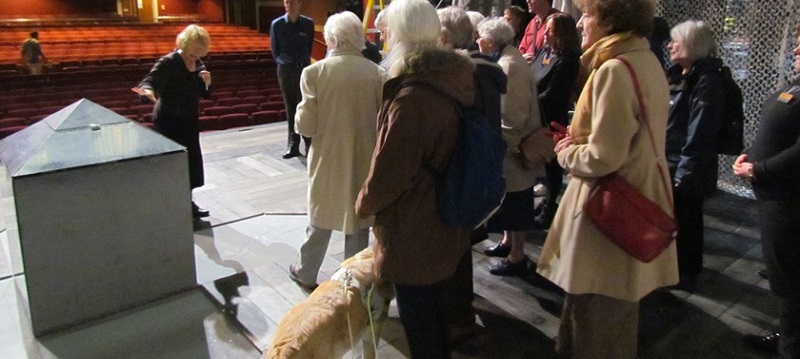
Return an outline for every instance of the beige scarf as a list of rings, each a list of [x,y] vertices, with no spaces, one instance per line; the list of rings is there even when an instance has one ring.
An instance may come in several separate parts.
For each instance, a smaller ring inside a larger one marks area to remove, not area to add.
[[[592,121],[592,99],[593,79],[595,72],[603,63],[635,48],[640,38],[629,32],[609,35],[599,40],[581,55],[581,62],[590,74],[583,88],[580,96],[576,104],[575,111],[569,130],[569,132],[575,144],[586,144],[591,133]]]

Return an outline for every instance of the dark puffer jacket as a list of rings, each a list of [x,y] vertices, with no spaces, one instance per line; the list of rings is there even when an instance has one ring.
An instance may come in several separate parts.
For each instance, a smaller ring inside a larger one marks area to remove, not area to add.
[[[667,74],[670,86],[670,107],[666,143],[666,154],[676,194],[691,197],[701,197],[715,192],[718,175],[717,150],[717,136],[723,119],[724,97],[721,72],[722,62],[719,58],[705,58],[695,62],[688,74],[682,74],[683,68],[679,65],[675,65],[669,69]]]

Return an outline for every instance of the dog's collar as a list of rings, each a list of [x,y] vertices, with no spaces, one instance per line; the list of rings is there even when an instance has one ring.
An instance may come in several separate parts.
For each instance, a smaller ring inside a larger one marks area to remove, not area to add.
[[[350,287],[355,287],[361,292],[362,302],[365,302],[365,298],[366,292],[370,289],[367,288],[361,283],[351,274],[347,268],[341,267],[331,276],[331,280],[339,281],[344,285]]]
[[[340,281],[345,290],[349,287],[353,287],[358,289],[360,294],[361,302],[372,314],[375,318],[381,312],[386,305],[384,296],[372,292],[373,286],[368,287],[356,279],[347,268],[340,267],[331,277],[331,280]]]

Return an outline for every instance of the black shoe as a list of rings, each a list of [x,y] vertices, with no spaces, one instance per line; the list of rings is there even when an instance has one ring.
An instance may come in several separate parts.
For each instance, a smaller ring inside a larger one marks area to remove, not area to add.
[[[690,293],[694,293],[696,290],[696,284],[697,280],[696,277],[690,276],[681,276],[678,283],[674,285],[667,288],[670,289],[681,290]]]
[[[508,259],[504,259],[499,263],[491,266],[489,272],[494,275],[503,276],[517,276],[525,274],[528,270],[527,265],[527,261],[524,257],[523,259],[516,263],[511,263]]]
[[[761,278],[765,279],[769,279],[769,276],[766,269],[761,269],[763,270],[758,270],[757,273]]]
[[[542,200],[534,209],[534,211],[533,213],[534,217],[538,217],[543,211],[543,210],[546,206],[547,201],[546,200]]]
[[[491,257],[507,257],[511,250],[511,245],[503,245],[502,242],[498,242],[498,243],[492,246],[486,247],[484,249],[484,255]]]
[[[293,147],[288,149],[287,150],[283,155],[283,159],[288,159],[302,156],[298,148]]]
[[[477,323],[473,323],[466,326],[458,326],[451,324],[449,326],[449,340],[452,342],[470,338],[474,336],[481,328]]]
[[[778,345],[780,337],[780,333],[774,332],[765,336],[751,335],[743,335],[743,342],[746,347],[767,353],[774,354],[778,354]]]
[[[207,209],[201,208],[196,204],[192,201],[192,214],[194,219],[207,217],[211,214],[210,213]]]
[[[534,228],[541,230],[545,230],[549,229],[555,216],[555,212],[550,212],[546,209],[539,215],[534,218]]]

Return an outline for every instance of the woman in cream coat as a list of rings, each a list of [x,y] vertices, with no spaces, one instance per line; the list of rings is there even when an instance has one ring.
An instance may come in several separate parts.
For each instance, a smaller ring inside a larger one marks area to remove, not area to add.
[[[565,290],[566,296],[556,350],[562,357],[583,358],[635,358],[637,353],[638,312],[640,299],[657,288],[675,284],[678,280],[676,252],[674,243],[649,264],[633,258],[600,233],[582,209],[597,179],[616,171],[643,194],[671,214],[671,189],[663,185],[662,178],[669,178],[664,156],[669,93],[665,76],[645,37],[649,31],[654,11],[653,0],[583,0],[579,5],[585,13],[577,25],[582,29],[582,63],[590,74],[578,101],[569,134],[556,145],[557,161],[571,176],[564,195],[544,245],[538,266],[538,272]],[[658,154],[654,153],[648,133],[640,118],[640,107],[630,74],[625,66],[617,57],[624,58],[632,64],[639,80]]]
[[[343,12],[329,17],[324,28],[324,36],[330,52],[327,58],[305,68],[301,77],[302,102],[298,106],[295,126],[298,133],[313,139],[308,158],[308,217],[307,240],[300,248],[300,264],[290,266],[290,276],[304,288],[311,289],[315,286],[317,275],[327,249],[332,229],[345,233],[345,257],[350,257],[368,245],[369,229],[373,218],[359,219],[355,212],[354,205],[361,186],[367,176],[376,139],[377,114],[380,105],[385,74],[381,68],[360,54],[364,44],[360,21],[352,12]]]
[[[541,126],[535,81],[529,66],[520,53],[512,44],[514,31],[506,20],[498,17],[485,20],[478,25],[478,43],[481,53],[488,56],[498,58],[498,63],[508,77],[507,93],[501,97],[502,125],[503,136],[507,144],[507,151],[504,160],[504,175],[507,181],[506,196],[500,209],[487,223],[489,230],[504,230],[503,241],[487,249],[487,254],[508,257],[490,268],[490,273],[497,275],[519,275],[527,271],[527,262],[524,252],[524,243],[527,230],[531,229],[533,224],[533,187],[537,172],[543,173],[543,168],[538,171],[523,168],[518,146],[523,138]]]

